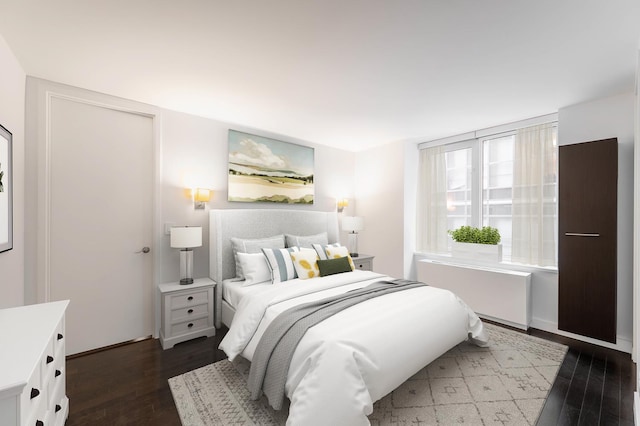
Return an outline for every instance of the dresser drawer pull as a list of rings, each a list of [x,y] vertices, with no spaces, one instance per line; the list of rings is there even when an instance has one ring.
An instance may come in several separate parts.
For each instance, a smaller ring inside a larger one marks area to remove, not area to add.
[[[60,405],[56,404],[55,408],[55,412],[59,412],[62,408]]]
[[[193,296],[189,296],[187,299],[188,301],[192,301],[194,299]]]
[[[57,335],[57,340],[61,340],[63,339],[63,335],[59,333]]]
[[[62,374],[60,370],[55,370],[54,378],[55,377],[57,377],[61,375]]]
[[[54,358],[51,356],[47,356],[46,363],[49,364],[54,361]]]
[[[33,399],[40,395],[40,391],[38,389],[34,388],[32,388],[30,396],[30,399]]]
[[[193,313],[193,309],[189,309],[187,312],[188,314],[192,314]]]
[[[44,426],[44,422],[40,420],[37,420],[36,422],[36,426]]]
[[[189,323],[188,326],[188,328],[191,328],[195,325],[193,323]]]

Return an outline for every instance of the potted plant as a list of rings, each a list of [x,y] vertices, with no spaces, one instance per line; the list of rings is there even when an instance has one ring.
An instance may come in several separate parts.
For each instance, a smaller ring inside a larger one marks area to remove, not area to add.
[[[462,226],[456,229],[447,231],[453,239],[452,246],[452,253],[454,257],[499,262],[502,260],[502,245],[500,243],[501,238],[498,229],[487,226],[480,228],[469,226]]]

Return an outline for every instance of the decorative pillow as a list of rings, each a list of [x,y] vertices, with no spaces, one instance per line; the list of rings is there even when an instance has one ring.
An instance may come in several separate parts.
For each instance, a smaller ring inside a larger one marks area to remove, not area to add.
[[[306,279],[318,277],[320,273],[317,264],[318,256],[315,250],[302,248],[297,252],[292,252],[290,255],[295,267],[297,275],[301,279]]]
[[[267,262],[271,271],[271,280],[273,284],[297,278],[296,271],[291,258],[290,253],[299,251],[297,247],[292,247],[290,248],[263,248],[262,250],[267,260]]]
[[[352,268],[350,262],[350,258],[346,257],[338,257],[338,258],[323,260],[318,260],[317,262],[320,274],[321,277],[341,273],[348,272],[352,272]]]
[[[332,259],[344,257],[347,257],[353,271],[356,268],[350,256],[347,248],[343,246],[326,246],[325,248],[327,255],[328,259]]]
[[[262,253],[238,253],[237,257],[241,265],[244,276],[244,281],[241,286],[249,286],[255,284],[267,282],[271,282],[271,271],[268,265],[265,255]]]
[[[236,264],[236,280],[243,280],[244,276],[241,265],[238,259],[237,253],[261,253],[261,248],[284,248],[285,244],[284,235],[280,234],[272,237],[257,239],[251,239],[231,238],[231,242]]]
[[[312,244],[312,247],[316,252],[318,256],[321,260],[325,260],[329,258],[328,257],[325,248],[328,247],[339,247],[340,245],[339,243],[335,243],[330,245],[325,244],[324,246],[321,244]]]
[[[319,234],[303,236],[298,236],[289,234],[285,234],[286,247],[294,247],[294,246],[307,248],[311,248],[313,244],[328,245],[328,238],[327,231]]]

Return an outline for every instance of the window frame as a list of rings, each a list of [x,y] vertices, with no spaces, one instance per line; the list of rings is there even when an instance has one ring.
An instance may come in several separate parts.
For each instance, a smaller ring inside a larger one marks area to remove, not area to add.
[[[471,149],[472,159],[471,222],[470,226],[482,227],[484,222],[483,202],[484,156],[483,150],[484,142],[508,136],[515,136],[520,129],[543,123],[551,123],[556,130],[556,139],[558,135],[558,113],[547,115],[517,122],[507,124],[438,140],[422,143],[418,145],[419,150],[437,146],[441,146],[445,153],[463,149]],[[512,263],[510,259],[501,263],[517,269],[532,270],[540,270],[557,272],[557,266],[544,266],[529,264]],[[424,254],[439,257],[448,257],[452,254],[450,250],[446,252],[429,252]],[[557,230],[558,210],[558,202],[556,194],[555,207],[555,226]],[[556,187],[558,184],[558,176],[556,176]]]

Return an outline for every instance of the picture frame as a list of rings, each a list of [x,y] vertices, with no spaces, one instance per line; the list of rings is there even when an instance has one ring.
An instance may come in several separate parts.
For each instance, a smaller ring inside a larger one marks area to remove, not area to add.
[[[293,204],[314,204],[314,148],[229,129],[228,141],[229,145],[228,176],[228,202],[259,202]]]
[[[12,157],[12,133],[0,124],[0,253],[13,249],[13,180]]]

